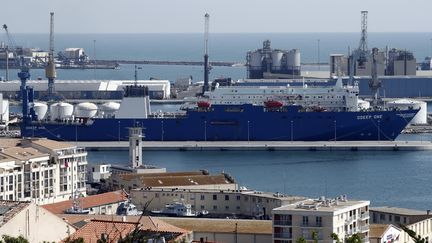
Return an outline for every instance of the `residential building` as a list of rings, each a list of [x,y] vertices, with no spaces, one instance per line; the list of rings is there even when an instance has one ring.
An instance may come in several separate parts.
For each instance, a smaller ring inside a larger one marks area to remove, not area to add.
[[[198,218],[165,217],[160,217],[159,219],[175,226],[183,228],[187,230],[193,231],[193,238],[194,242],[214,242],[235,243],[239,242],[258,243],[267,243],[272,241],[272,224],[270,220],[255,220],[233,219],[220,219]]]
[[[293,205],[288,205],[273,209],[272,213],[273,227],[273,242],[277,243],[294,242],[302,237],[307,241],[311,241],[315,239],[322,243],[332,243],[334,242],[331,236],[333,232],[338,235],[339,239],[343,242],[353,234],[357,234],[361,237],[363,242],[368,242],[369,232],[369,201],[358,201],[348,200],[346,196],[341,196],[334,199],[327,199],[324,197],[317,199],[309,199]]]
[[[370,224],[370,230],[369,239],[370,243],[397,243],[402,242],[401,239],[401,229],[391,224]]]
[[[122,203],[128,201],[128,195],[122,190],[110,192],[79,198],[81,208],[85,210],[89,210],[91,214],[105,214],[109,215],[116,214],[118,206]],[[56,203],[43,205],[44,208],[54,214],[64,214],[66,210],[71,208],[74,200],[68,200],[66,201],[58,202]]]
[[[72,144],[43,139],[9,139],[0,141],[0,199],[26,201],[33,201],[40,204],[52,203],[69,199],[74,193],[84,196],[86,195],[86,179],[87,153],[82,149]]]
[[[140,208],[145,205],[148,205],[148,210],[160,210],[167,204],[177,201],[182,201],[191,205],[192,210],[199,211],[205,210],[212,214],[216,214],[220,216],[229,216],[236,215],[237,217],[256,218],[270,218],[271,210],[278,207],[295,203],[307,199],[303,197],[285,195],[278,193],[269,193],[244,189],[235,190],[229,189],[204,189],[189,189],[152,187],[154,188],[144,188],[131,190],[130,195],[132,203]]]
[[[0,201],[0,236],[7,235],[15,237],[22,236],[30,242],[59,242],[70,234],[75,232],[76,229],[60,218],[41,207],[32,202],[6,201]]]
[[[148,173],[140,174],[136,173],[120,174],[112,174],[110,178],[106,180],[105,187],[109,190],[117,190],[124,189],[129,192],[131,189],[153,187],[164,188],[197,189],[235,190],[238,186],[235,181],[230,175],[223,173],[216,175],[211,175],[206,171],[197,171],[195,172],[177,172],[155,173]]]
[[[105,180],[109,178],[111,174],[111,169],[110,171],[111,165],[109,164],[96,164],[94,165],[90,165],[88,166],[87,177],[87,182],[92,183],[100,183],[101,180]]]
[[[428,240],[428,241],[432,239],[432,215],[430,211],[424,211],[404,208],[392,207],[384,206],[386,207],[373,207],[370,209],[372,221],[370,222],[378,224],[389,224],[398,225],[402,224],[407,226],[407,227]],[[405,243],[409,243],[414,242],[409,236],[409,235],[402,230],[401,241]]]

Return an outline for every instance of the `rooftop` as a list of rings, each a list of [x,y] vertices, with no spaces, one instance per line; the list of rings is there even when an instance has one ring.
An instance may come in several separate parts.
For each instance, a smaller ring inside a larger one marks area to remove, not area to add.
[[[8,147],[3,149],[0,153],[12,158],[24,161],[29,159],[38,158],[46,156],[49,156],[49,154],[43,153],[33,148],[13,147]]]
[[[123,238],[132,232],[139,224],[135,222],[126,222],[107,220],[91,220],[91,221],[78,230],[70,236],[70,239],[74,239],[83,238],[85,242],[98,242],[102,235],[106,234],[110,242],[117,242],[121,238]]]
[[[62,142],[46,139],[33,139],[32,138],[31,143],[44,147],[48,149],[54,150],[69,149],[77,147],[73,144]]]
[[[272,222],[269,220],[257,220],[223,219],[194,218],[185,218],[163,217],[158,218],[164,221],[175,226],[181,227],[188,230],[196,232],[206,232],[229,233],[234,233],[237,229],[237,233],[252,234],[272,234]]]
[[[293,205],[288,205],[282,206],[278,208],[273,209],[273,211],[295,211],[302,212],[306,211],[327,212],[333,212],[350,208],[357,205],[360,206],[361,204],[365,205],[369,205],[369,201],[347,200],[346,196],[342,196],[335,199],[327,199],[323,197],[318,199],[309,199],[305,200]]]
[[[398,229],[396,226],[388,224],[370,224],[369,227],[370,231],[369,232],[369,237],[372,238],[378,238],[382,237],[386,230],[391,226],[392,226]]]
[[[175,173],[171,173],[139,174],[127,174],[119,175],[121,178],[127,181],[136,181],[140,187],[162,187],[189,186],[202,185],[225,184],[232,184],[236,182],[233,179],[224,174],[214,175],[207,175],[200,172],[179,172]]]
[[[428,212],[426,211],[417,210],[413,209],[402,208],[386,206],[382,206],[384,207],[370,207],[370,211],[374,211],[379,212],[393,214],[410,216],[427,215],[428,215]],[[432,218],[432,213],[431,216]]]
[[[20,139],[12,138],[1,138],[0,141],[0,148],[15,147],[19,145],[17,144],[19,144],[21,140]]]
[[[128,216],[126,217],[114,215],[82,215],[64,214],[62,215],[57,215],[69,223],[75,225],[80,225],[84,224],[83,222],[87,223],[91,220],[117,221],[117,222],[125,220],[124,222],[135,223],[139,222],[142,224],[141,229],[157,232],[165,232],[184,233],[189,231],[184,229],[173,225],[159,218],[147,216],[139,217],[141,216]]]
[[[120,191],[109,192],[101,194],[93,195],[81,198],[80,197],[81,208],[86,209],[98,206],[103,205],[111,204],[124,201],[127,199],[127,195],[124,191],[120,190]],[[43,205],[42,207],[54,214],[63,214],[67,209],[71,208],[73,201],[69,199],[68,201],[64,201],[56,203]]]
[[[12,201],[0,200],[0,226],[4,225],[6,223],[11,219],[17,214],[30,205],[30,202],[24,202]]]

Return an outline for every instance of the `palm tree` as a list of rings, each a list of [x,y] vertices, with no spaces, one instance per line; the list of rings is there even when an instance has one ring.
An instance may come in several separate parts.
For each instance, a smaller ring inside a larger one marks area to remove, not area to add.
[[[414,231],[408,228],[406,225],[400,224],[399,227],[411,237],[415,243],[427,243],[428,241],[424,238],[423,238]]]
[[[306,243],[306,241],[304,237],[301,237],[297,239],[296,242],[297,243]]]

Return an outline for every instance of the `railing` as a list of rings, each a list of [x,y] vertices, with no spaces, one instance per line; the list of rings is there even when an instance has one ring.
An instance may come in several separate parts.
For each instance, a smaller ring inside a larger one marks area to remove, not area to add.
[[[286,220],[274,220],[273,223],[275,225],[290,226],[292,225],[292,221]]]
[[[352,217],[348,217],[345,221],[345,223],[349,224],[350,223],[356,220],[356,216],[350,216]]]
[[[365,226],[360,226],[359,229],[360,232],[364,232],[369,231],[369,226],[367,225],[363,225]]]
[[[274,238],[279,238],[290,239],[292,238],[292,234],[291,234],[287,232],[284,232],[280,233],[275,233],[273,234]]]
[[[362,213],[360,217],[361,220],[366,220],[370,218],[369,213]]]
[[[301,227],[323,227],[323,224],[321,223],[309,223],[305,224],[303,223],[302,222]]]
[[[351,229],[346,231],[346,235],[352,235],[356,233],[358,233],[358,232],[357,228],[353,228],[355,229]]]

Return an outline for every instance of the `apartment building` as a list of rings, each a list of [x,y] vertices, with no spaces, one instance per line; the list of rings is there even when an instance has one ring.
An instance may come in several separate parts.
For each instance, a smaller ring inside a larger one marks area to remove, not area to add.
[[[375,224],[392,224],[398,226],[401,224],[406,225],[410,229],[414,231],[419,235],[427,239],[429,243],[432,239],[432,215],[430,210],[425,211],[412,209],[393,207],[383,206],[385,207],[371,207],[370,211],[372,220],[370,221]],[[400,242],[409,243],[415,242],[410,238],[408,234],[401,230]]]
[[[253,217],[258,218],[270,218],[271,210],[278,207],[295,203],[307,199],[303,197],[285,195],[278,193],[269,193],[244,189],[233,190],[229,189],[222,190],[208,189],[191,189],[169,188],[144,188],[140,189],[135,189],[130,192],[132,202],[140,208],[148,203],[148,210],[160,210],[167,204],[177,201],[181,201],[191,205],[192,210],[199,211],[205,210],[214,215],[244,217],[249,218]]]
[[[83,150],[71,144],[44,139],[18,139],[13,142],[9,140],[0,140],[0,200],[32,201],[38,204],[44,204],[62,201],[70,199],[73,194],[86,195],[86,179],[87,153]]]
[[[301,238],[303,238],[307,241],[317,240],[321,243],[333,243],[332,233],[337,234],[341,242],[344,242],[346,239],[354,234],[358,234],[362,239],[363,242],[369,242],[368,238],[369,234],[369,201],[358,201],[348,200],[346,196],[341,196],[333,199],[328,199],[324,197],[317,199],[309,199],[293,205],[288,205],[273,209],[272,213],[273,227],[273,242],[278,243],[292,243]]]

